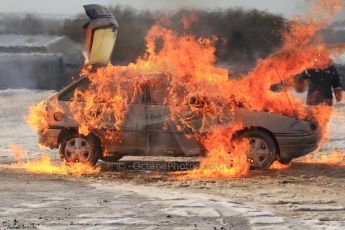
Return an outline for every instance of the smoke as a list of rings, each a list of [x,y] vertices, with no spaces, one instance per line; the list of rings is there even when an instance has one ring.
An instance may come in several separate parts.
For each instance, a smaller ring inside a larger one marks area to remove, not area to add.
[[[220,63],[227,65],[239,66],[247,68],[254,65],[257,59],[265,57],[281,44],[281,32],[284,28],[284,20],[282,17],[265,12],[254,10],[248,11],[240,9],[232,9],[216,11],[196,10],[181,10],[174,12],[162,12],[140,11],[130,8],[117,7],[109,9],[117,19],[120,25],[115,49],[112,61],[115,64],[126,64],[130,62],[134,62],[137,58],[145,53],[146,46],[145,41],[145,37],[148,31],[157,20],[166,20],[166,27],[178,32],[180,34],[190,34],[199,37],[205,37],[215,36],[218,38],[216,44],[216,54]],[[80,26],[87,20],[83,14],[73,19],[65,20],[60,33],[82,43],[84,34]],[[195,18],[188,23],[188,29],[185,24],[181,19],[190,17],[191,15]]]
[[[265,57],[281,45],[281,33],[284,29],[284,19],[279,16],[255,10],[247,11],[239,9],[229,9],[227,10],[214,12],[206,11],[202,11],[192,12],[198,20],[196,22],[192,22],[188,29],[184,29],[182,23],[179,23],[180,18],[186,15],[190,15],[191,11],[180,11],[173,16],[172,29],[181,33],[192,34],[196,36],[208,37],[217,36],[216,49],[216,55],[219,61],[234,66],[243,66],[247,67],[254,66],[257,60]]]

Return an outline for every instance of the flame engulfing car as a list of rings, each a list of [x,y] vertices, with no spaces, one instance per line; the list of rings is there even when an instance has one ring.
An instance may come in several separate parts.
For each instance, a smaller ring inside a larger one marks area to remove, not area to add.
[[[163,84],[143,84],[136,98],[126,105],[128,109],[120,130],[113,129],[114,118],[104,118],[103,126],[89,130],[88,135],[80,135],[80,123],[75,119],[71,110],[71,102],[76,99],[76,92],[89,90],[93,86],[87,77],[83,77],[65,88],[49,99],[45,103],[47,114],[47,128],[40,132],[40,143],[51,148],[60,148],[60,154],[63,160],[70,162],[85,162],[93,165],[97,163],[98,159],[115,161],[126,155],[147,156],[183,156],[187,157],[205,155],[205,149],[196,136],[207,135],[207,131],[196,134],[192,128],[179,129],[177,123],[171,119],[169,107],[164,100],[168,88]],[[246,110],[238,106],[234,111],[233,115],[219,120],[218,125],[222,127],[230,127],[239,121],[243,124],[243,129],[236,132],[238,138],[247,138],[249,142],[249,149],[247,157],[252,167],[260,169],[268,169],[277,158],[283,163],[312,152],[317,146],[320,138],[317,127],[311,122],[298,120],[293,118],[272,113]],[[86,39],[89,65],[106,65],[109,61],[115,42],[118,25],[114,17],[103,7],[96,5],[89,5],[84,7],[91,20],[86,26],[87,35]],[[204,106],[196,96],[189,99],[190,106],[200,107]],[[200,126],[200,116],[188,116],[192,118],[189,122],[194,126]],[[115,133],[120,132],[117,136],[121,136],[121,142],[112,138],[111,132]],[[94,111],[93,116],[102,119],[99,111]],[[85,101],[81,98],[77,103],[82,106]],[[99,100],[99,104],[106,103]],[[89,119],[89,115],[83,119]]]

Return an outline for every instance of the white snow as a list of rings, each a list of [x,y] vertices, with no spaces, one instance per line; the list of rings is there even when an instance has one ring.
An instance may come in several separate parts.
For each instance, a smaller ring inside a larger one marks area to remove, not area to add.
[[[37,35],[27,35],[7,34],[2,34],[4,35],[0,35],[0,47],[45,47],[53,43],[54,43],[63,38],[62,36],[57,36]]]

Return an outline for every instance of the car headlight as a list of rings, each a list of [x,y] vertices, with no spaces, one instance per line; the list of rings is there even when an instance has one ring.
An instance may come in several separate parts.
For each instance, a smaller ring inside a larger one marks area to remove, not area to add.
[[[291,123],[290,127],[289,127],[291,131],[300,132],[310,132],[310,126],[309,128],[308,123],[304,122],[296,122],[292,124]]]
[[[56,112],[56,114],[55,112],[53,116],[55,121],[62,121],[64,118],[64,114],[61,112]]]
[[[311,130],[314,131],[318,129],[318,122],[314,120],[310,120],[312,121],[309,121],[309,125]]]

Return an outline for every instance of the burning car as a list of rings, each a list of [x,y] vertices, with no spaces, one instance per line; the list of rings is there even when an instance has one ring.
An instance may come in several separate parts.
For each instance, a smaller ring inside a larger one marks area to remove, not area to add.
[[[143,156],[182,156],[187,157],[204,156],[206,151],[199,139],[211,132],[211,128],[202,128],[204,119],[194,111],[205,108],[208,103],[207,97],[201,98],[197,96],[189,98],[187,107],[191,109],[178,113],[190,124],[184,126],[172,118],[168,103],[165,99],[168,93],[166,78],[159,76],[153,76],[139,85],[136,93],[128,92],[133,94],[130,100],[124,100],[120,98],[117,102],[126,107],[126,113],[122,114],[123,120],[120,125],[113,126],[117,122],[117,118],[106,112],[109,102],[102,100],[92,100],[93,110],[88,110],[77,119],[74,111],[76,107],[84,108],[88,106],[82,96],[83,92],[92,91],[95,86],[88,77],[83,77],[66,87],[43,103],[46,114],[46,126],[40,130],[40,144],[52,148],[60,148],[60,154],[63,161],[70,162],[82,162],[95,165],[99,159],[107,161],[115,161],[126,155]],[[292,159],[308,154],[317,148],[320,139],[318,128],[315,123],[269,112],[248,110],[239,105],[232,108],[224,108],[228,110],[223,117],[214,117],[212,122],[218,127],[229,128],[235,123],[241,122],[242,126],[241,130],[236,130],[234,137],[240,139],[248,139],[248,149],[247,158],[253,168],[266,169],[270,167],[274,161],[278,159],[283,163],[287,163]],[[86,39],[88,58],[88,63],[95,66],[105,65],[109,62],[115,42],[118,25],[113,15],[104,8],[97,5],[89,5],[84,7],[91,20],[86,26]],[[99,125],[90,126],[87,132],[80,132],[83,128],[81,123],[87,123],[91,120]]]

